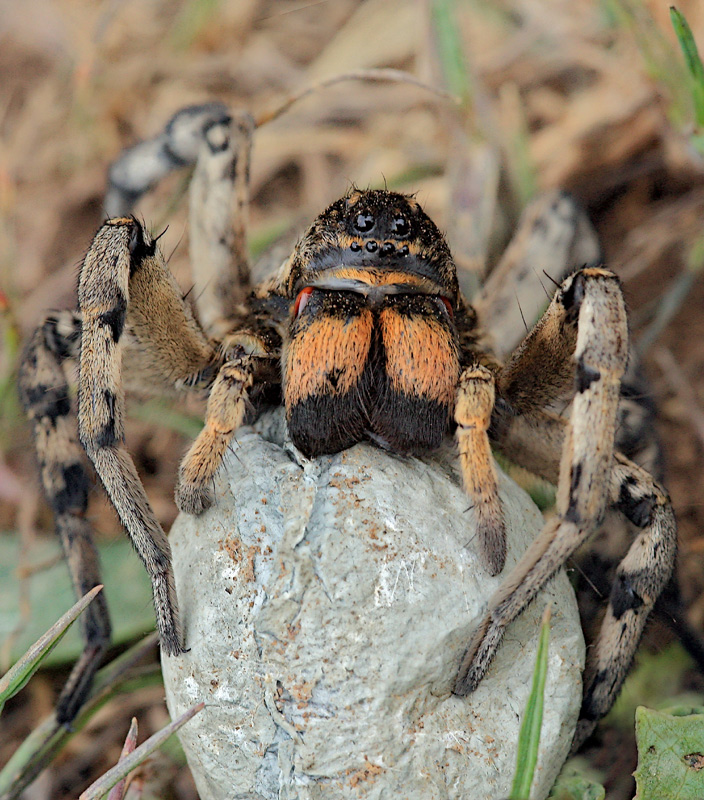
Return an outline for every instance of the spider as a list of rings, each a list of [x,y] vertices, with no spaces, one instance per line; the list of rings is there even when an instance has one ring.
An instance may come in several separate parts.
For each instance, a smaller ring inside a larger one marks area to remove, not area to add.
[[[476,312],[461,295],[454,259],[442,234],[413,197],[386,190],[351,190],[317,217],[274,277],[252,288],[245,246],[245,219],[253,119],[215,104],[182,110],[162,135],[127,152],[113,167],[107,205],[113,215],[98,230],[79,271],[78,311],[53,313],[35,330],[19,373],[22,398],[32,423],[44,487],[52,507],[78,595],[100,582],[96,554],[85,515],[90,484],[81,450],[87,453],[150,576],[161,647],[170,655],[184,651],[168,541],[155,517],[124,442],[125,386],[208,394],[205,426],[181,462],[175,496],[180,510],[198,515],[213,503],[212,481],[238,428],[266,404],[283,403],[291,442],[307,457],[337,452],[365,439],[402,455],[432,452],[450,435],[456,440],[464,487],[476,514],[485,570],[495,576],[503,570],[507,545],[491,447],[532,472],[557,484],[556,514],[500,586],[459,665],[453,691],[464,696],[480,683],[508,627],[578,547],[598,529],[608,509],[616,509],[641,530],[618,568],[596,647],[591,648],[574,748],[580,745],[613,703],[628,670],[649,613],[671,574],[676,552],[676,526],[668,495],[647,472],[614,449],[619,391],[628,359],[627,319],[618,278],[602,265],[579,268],[561,282],[541,319],[502,365],[486,345]],[[123,213],[166,169],[197,159],[191,187],[191,249],[195,283],[205,288],[195,302],[198,320],[167,267],[157,241],[135,217]],[[85,649],[58,701],[57,718],[69,723],[80,709],[111,634],[106,602],[99,596],[83,618]],[[77,433],[62,364],[67,358],[79,361]],[[546,409],[572,396],[569,421]],[[130,166],[143,154],[159,167],[139,174]]]

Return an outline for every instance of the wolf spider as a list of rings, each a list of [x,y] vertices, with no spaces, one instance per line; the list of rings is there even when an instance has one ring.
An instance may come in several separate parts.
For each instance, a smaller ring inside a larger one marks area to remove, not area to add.
[[[135,217],[120,212],[99,227],[79,272],[78,311],[52,314],[35,331],[21,368],[21,392],[33,425],[43,482],[79,596],[99,582],[96,554],[85,515],[90,484],[82,456],[86,451],[150,576],[161,647],[174,655],[184,650],[168,540],[155,517],[124,442],[125,385],[208,394],[205,426],[181,462],[175,496],[180,510],[198,515],[213,503],[212,481],[238,428],[266,403],[283,403],[291,441],[308,457],[337,452],[365,439],[403,455],[431,451],[454,434],[464,486],[476,517],[485,569],[494,576],[503,570],[507,543],[491,446],[522,466],[557,485],[556,513],[492,598],[459,667],[453,691],[462,696],[478,687],[507,629],[575,550],[592,535],[612,507],[641,529],[618,568],[597,644],[590,650],[582,709],[574,743],[579,746],[614,702],[655,601],[670,577],[676,553],[676,525],[668,497],[650,474],[614,449],[619,392],[628,356],[627,318],[618,278],[602,266],[584,266],[563,279],[543,316],[503,365],[484,346],[476,312],[461,296],[454,260],[442,234],[413,197],[384,190],[353,190],[329,206],[310,226],[274,278],[252,289],[245,247],[245,220],[253,123],[247,114],[230,115],[218,104],[180,111],[161,136],[127,152],[111,171],[110,209],[126,210],[157,178],[130,168],[141,154],[168,162],[161,172],[198,157],[191,188],[190,238],[194,282],[203,291],[195,300],[197,319],[166,265],[156,240]],[[68,723],[80,708],[111,633],[105,600],[99,596],[83,617],[86,648],[59,699],[58,720]],[[79,363],[77,437],[62,363],[73,358]],[[569,421],[546,409],[573,396]]]

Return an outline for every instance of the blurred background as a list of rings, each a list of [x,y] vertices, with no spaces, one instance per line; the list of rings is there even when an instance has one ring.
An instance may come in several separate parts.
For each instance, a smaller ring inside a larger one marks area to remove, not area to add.
[[[34,0],[0,0],[0,674],[71,602],[71,594],[39,488],[29,432],[16,400],[16,366],[23,339],[49,309],[75,306],[76,268],[101,220],[107,168],[123,148],[158,133],[172,114],[185,105],[217,99],[262,118],[290,95],[335,74],[370,68],[400,68],[461,98],[461,107],[410,83],[348,81],[313,93],[256,132],[252,168],[251,249],[259,254],[289,230],[301,227],[353,184],[411,191],[450,238],[469,288],[496,262],[525,204],[544,189],[566,188],[582,202],[601,238],[607,263],[623,280],[635,341],[658,407],[658,427],[665,447],[666,483],[676,508],[681,541],[679,574],[691,624],[704,629],[704,279],[704,161],[681,52],[673,32],[666,3],[647,0],[459,0],[453,3],[405,0]],[[606,787],[609,800],[633,797],[633,708],[640,703],[658,707],[702,695],[704,681],[665,628],[653,624],[622,698],[579,759]],[[71,798],[116,761],[132,715],[140,719],[140,740],[168,722],[162,688],[151,680],[101,708],[24,796],[31,798]],[[197,403],[185,408],[152,401],[130,405],[129,443],[160,522],[168,528],[176,514],[172,493],[179,457],[199,426]],[[90,512],[100,543],[117,649],[151,628],[152,612],[146,578],[100,491],[95,491]],[[0,740],[0,767],[51,707],[69,667],[81,649],[77,634],[53,653],[47,667],[5,709]],[[184,176],[175,173],[139,204],[138,213],[152,225],[170,224],[161,244],[185,293],[189,288]],[[197,797],[181,752],[175,742],[142,769],[143,797],[191,799]],[[704,49],[704,5],[693,0],[678,5]]]

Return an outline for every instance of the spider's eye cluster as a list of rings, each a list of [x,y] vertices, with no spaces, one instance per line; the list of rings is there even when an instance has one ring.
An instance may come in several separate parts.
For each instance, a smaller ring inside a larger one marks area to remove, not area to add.
[[[410,233],[410,222],[406,217],[397,212],[390,220],[387,218],[382,218],[381,223],[381,228],[386,230],[387,235],[402,239],[408,237]],[[377,226],[378,221],[373,214],[367,211],[364,211],[357,214],[351,222],[351,227],[356,233],[367,234],[371,233]]]
[[[394,203],[389,203],[390,197],[384,194],[382,198],[371,192],[366,200],[356,196],[347,199],[345,207],[342,212],[342,229],[349,238],[347,246],[352,253],[366,259],[370,256],[383,259],[404,258],[409,256],[415,238],[414,211],[405,205],[402,197],[396,198]]]
[[[357,216],[352,226],[360,233],[369,233],[375,226],[375,221],[373,215],[366,213],[359,213]]]
[[[364,248],[369,254],[378,252],[381,256],[389,256],[395,254],[405,257],[409,254],[409,248],[407,244],[397,249],[393,242],[387,241],[380,243],[374,240],[368,240],[363,244],[357,241],[352,241],[349,246],[350,250],[355,253],[360,253]]]
[[[391,230],[394,235],[401,237],[406,237],[409,232],[409,224],[406,218],[401,216],[397,216],[399,217],[395,217],[391,223]]]

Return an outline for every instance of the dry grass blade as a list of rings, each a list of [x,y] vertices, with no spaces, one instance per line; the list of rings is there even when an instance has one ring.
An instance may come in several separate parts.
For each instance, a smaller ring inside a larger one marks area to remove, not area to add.
[[[289,96],[275,108],[261,113],[255,119],[256,126],[259,127],[278,118],[299,101],[321,90],[346,81],[386,82],[405,83],[421,88],[458,106],[462,103],[461,98],[451,93],[426,83],[409,73],[401,70],[390,69],[369,69],[357,70],[337,75],[310,85],[302,90]]]
[[[119,761],[121,761],[132,753],[136,748],[138,732],[138,725],[137,720],[134,716],[131,721],[130,727],[122,749]],[[126,778],[117,783],[112,789],[108,796],[108,800],[123,800],[126,788]]]
[[[694,243],[690,252],[687,267],[675,280],[659,300],[657,312],[654,318],[648,327],[643,333],[637,343],[635,348],[641,359],[668,326],[689,295],[695,283],[704,269],[704,239],[700,239]]]
[[[121,758],[117,765],[107,772],[80,795],[79,800],[99,800],[114,786],[138,766],[152,753],[162,745],[166,740],[189,720],[203,709],[205,704],[201,702],[187,711],[176,720],[152,736],[125,758]]]
[[[655,359],[662,371],[665,379],[670,387],[681,400],[686,409],[692,426],[700,442],[704,447],[704,413],[693,388],[668,348],[663,347],[657,349],[654,354]]]

